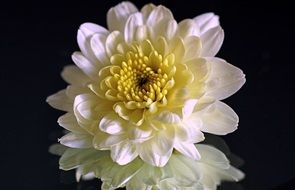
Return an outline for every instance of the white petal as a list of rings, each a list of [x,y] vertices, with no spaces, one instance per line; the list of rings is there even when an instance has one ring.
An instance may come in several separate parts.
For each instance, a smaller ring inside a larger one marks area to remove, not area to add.
[[[129,163],[133,160],[138,156],[138,153],[136,152],[136,148],[134,144],[132,144],[129,140],[125,140],[127,141],[124,141],[111,147],[111,158],[120,165],[124,165]]]
[[[181,36],[183,39],[190,36],[198,36],[199,32],[199,29],[195,23],[192,19],[186,19],[182,21],[178,24],[177,35]]]
[[[169,150],[166,155],[159,155],[154,153],[152,148],[148,146],[146,146],[139,149],[139,155],[141,159],[149,164],[154,165],[152,166],[162,167],[166,165],[168,161],[171,156],[172,152],[173,149]]]
[[[182,111],[183,119],[187,119],[191,114],[193,112],[194,108],[198,101],[197,99],[190,99],[188,100],[184,103],[184,105]]]
[[[85,75],[77,66],[71,65],[67,65],[69,66],[65,66],[61,74],[62,77],[67,83],[76,85],[80,85],[82,86],[86,84],[90,81],[90,78]]]
[[[58,118],[58,124],[63,127],[63,128],[72,132],[81,134],[85,134],[87,132],[82,128],[81,128],[77,122],[76,118],[72,113],[68,113]]]
[[[110,58],[115,54],[117,53],[117,47],[119,43],[123,41],[123,38],[122,33],[121,33],[118,31],[113,31],[113,32],[109,34],[106,40],[105,45],[106,50],[107,54]]]
[[[98,69],[95,65],[94,63],[93,63],[84,56],[79,52],[74,52],[72,56],[72,59],[74,62],[85,74],[94,79],[98,77]]]
[[[162,112],[154,118],[157,120],[164,123],[171,124],[176,124],[181,122],[181,121],[180,117],[176,114],[168,111],[164,111]]]
[[[126,23],[124,31],[124,37],[126,42],[129,43],[130,43],[135,39],[136,35],[137,27],[143,25],[143,17],[141,13],[135,13],[131,15],[126,22]]]
[[[107,56],[105,48],[106,38],[106,36],[104,35],[98,34],[94,34],[91,38],[90,43],[92,50],[97,59],[99,60],[102,65],[108,64],[109,62],[108,56]]]
[[[154,4],[150,3],[145,5],[142,7],[142,8],[140,12],[143,14],[144,21],[146,21],[150,14],[156,6]]]
[[[114,135],[119,134],[123,132],[123,129],[122,122],[120,122],[120,118],[116,115],[114,114],[110,114],[106,116],[100,121],[100,122],[99,126],[100,130],[109,134],[113,134]]]
[[[110,31],[118,30],[123,32],[125,24],[130,15],[138,11],[136,7],[130,2],[123,2],[110,9],[107,14],[107,24]]]
[[[208,108],[201,116],[203,124],[201,128],[202,131],[218,135],[225,135],[234,131],[237,129],[239,119],[237,115],[230,107],[225,104],[221,102],[217,101]]]
[[[203,57],[213,57],[216,55],[220,48],[223,42],[224,38],[224,33],[221,27],[219,26],[212,28],[200,36],[202,44],[202,53],[201,53]]]
[[[66,146],[73,148],[88,148],[92,147],[92,141],[93,137],[91,135],[85,134],[76,134],[71,132],[67,134],[60,139],[59,140],[60,143]]]
[[[199,160],[201,157],[199,153],[194,144],[190,143],[178,142],[174,144],[174,148],[181,153],[186,156],[194,160]]]
[[[149,16],[147,20],[146,25],[151,27],[152,28],[163,19],[165,18],[166,19],[173,19],[173,15],[170,10],[165,7],[160,5],[153,9]]]
[[[226,98],[230,96],[239,90],[245,82],[245,76],[242,71],[238,68],[228,63],[224,60],[217,58],[207,58],[208,63],[209,62],[211,69],[207,84],[206,95],[213,97],[219,100],[225,99]]]
[[[83,54],[84,55],[90,60],[94,62],[96,61],[95,57],[91,49],[90,44],[90,38],[96,33],[105,35],[109,32],[106,29],[98,25],[91,23],[85,23],[81,25],[78,31],[77,38],[78,44]]]
[[[98,149],[99,150],[109,150],[111,146],[115,145],[127,139],[126,135],[111,135],[104,133],[99,134],[99,133],[94,136],[93,143],[94,148]]]
[[[205,163],[214,167],[220,168],[223,169],[228,169],[230,166],[229,162],[225,155],[222,152],[215,148],[211,146],[202,144],[197,144],[196,147],[199,152],[201,156],[201,160],[200,161],[201,163]]]
[[[213,13],[207,13],[200,15],[196,17],[193,19],[200,29],[200,35],[201,35],[206,32],[210,29],[215,27],[218,26],[219,26],[219,17]]]
[[[62,90],[52,95],[48,97],[47,96],[46,102],[47,100],[48,104],[54,108],[64,111],[71,111],[73,106],[72,101],[68,98],[66,94],[66,90]]]

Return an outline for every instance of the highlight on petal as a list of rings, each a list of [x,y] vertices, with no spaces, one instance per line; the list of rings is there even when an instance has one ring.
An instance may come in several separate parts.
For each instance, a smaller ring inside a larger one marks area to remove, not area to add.
[[[136,151],[136,146],[129,141],[128,139],[117,144],[112,146],[111,149],[111,158],[120,165],[124,165],[129,163],[133,160],[138,156],[138,153]]]
[[[224,39],[224,33],[223,29],[219,26],[212,28],[200,36],[200,37],[202,44],[202,51],[201,55],[204,57],[214,57],[218,52],[221,47],[222,44]]]
[[[218,100],[221,100],[226,98],[237,92],[243,85],[246,81],[244,73],[238,68],[234,66],[219,58],[206,58],[210,65],[211,71],[209,77],[207,81],[206,90],[206,95],[209,96],[213,97]]]
[[[47,97],[46,101],[47,101],[49,105],[57,109],[64,111],[70,111],[72,108],[73,103],[71,101],[67,96],[65,90],[62,90],[52,95],[48,97]]]
[[[219,16],[214,14],[215,13],[205,13],[203,14],[198,16],[193,19],[194,21],[198,26],[200,31],[200,35],[201,35],[208,31],[210,29],[219,26]]]
[[[130,15],[138,11],[136,7],[130,2],[123,2],[110,9],[107,14],[107,24],[110,31],[118,30],[119,31],[123,31],[125,24]]]

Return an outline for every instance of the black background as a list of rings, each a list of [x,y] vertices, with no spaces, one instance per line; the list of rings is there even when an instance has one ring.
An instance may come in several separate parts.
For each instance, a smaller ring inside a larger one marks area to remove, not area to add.
[[[106,13],[110,7],[116,5],[119,1],[84,0],[76,1],[42,0],[38,1],[11,1],[1,2],[0,15],[0,42],[1,126],[1,136],[0,140],[1,150],[0,160],[1,166],[1,178],[0,189],[51,190],[83,189],[81,185],[60,183],[66,178],[70,178],[71,174],[58,171],[58,158],[49,154],[47,149],[60,135],[56,119],[63,113],[49,107],[45,101],[47,96],[65,87],[66,83],[61,80],[60,73],[64,65],[71,64],[71,53],[79,49],[76,42],[76,33],[79,25],[85,22],[93,22],[106,26]],[[295,53],[294,6],[284,1],[221,1],[207,0],[183,1],[151,1],[157,4],[163,4],[172,10],[177,21],[187,18],[192,18],[202,13],[212,11],[219,15],[221,24],[225,31],[225,40],[222,48],[218,55],[245,71],[247,81],[241,90],[233,96],[225,100],[238,114],[240,118],[239,130],[224,137],[233,152],[243,158],[245,163],[241,169],[246,173],[246,177],[241,183],[244,189],[262,190],[267,189],[283,189],[284,184],[294,185],[291,180],[295,177],[294,131],[294,90],[295,74],[294,57]],[[149,1],[134,2],[140,8]]]

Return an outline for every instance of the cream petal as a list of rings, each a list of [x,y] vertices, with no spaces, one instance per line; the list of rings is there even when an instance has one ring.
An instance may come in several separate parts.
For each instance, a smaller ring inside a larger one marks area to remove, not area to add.
[[[195,23],[194,20],[190,19],[186,19],[182,21],[178,24],[177,33],[177,35],[184,39],[185,38],[191,36],[198,36],[199,32],[199,28],[198,27]]]
[[[142,14],[138,12],[139,13],[135,13],[129,16],[128,21],[127,19],[126,24],[124,30],[124,38],[127,43],[129,43],[133,42],[136,37],[137,28],[143,25],[143,18]]]
[[[148,19],[147,17],[146,25],[150,27],[151,28],[152,28],[163,19],[174,19],[173,16],[173,15],[170,10],[165,7],[160,5],[153,9],[149,15]]]
[[[220,175],[222,180],[231,181],[237,181],[235,182],[242,180],[245,176],[245,174],[241,171],[232,166],[231,166],[226,170],[224,170],[219,173],[222,173],[218,175]]]
[[[177,142],[175,143],[174,144],[174,148],[181,153],[186,156],[194,160],[198,160],[202,157],[201,156],[193,143]]]
[[[87,134],[76,134],[71,132],[65,135],[61,138],[59,140],[60,143],[66,146],[73,148],[88,148],[92,147],[92,136]]]
[[[46,100],[49,105],[56,109],[58,109],[64,111],[72,111],[72,107],[73,107],[72,101],[68,98],[66,94],[66,90],[62,90],[48,97],[47,98]]]
[[[219,26],[219,16],[218,16],[213,13],[205,13],[203,14],[198,16],[193,19],[198,26],[200,31],[200,35],[201,35],[206,32],[210,29],[215,27],[218,26]]]
[[[113,161],[114,161],[120,165],[124,165],[129,163],[133,160],[138,156],[138,153],[136,151],[136,146],[128,140],[126,140],[112,146],[111,149],[111,157]]]
[[[91,37],[90,41],[90,45],[93,52],[97,59],[100,61],[101,65],[102,66],[103,66],[110,63],[109,59],[106,53],[105,45],[106,41],[106,36],[104,35],[99,34],[95,34]]]
[[[134,4],[133,4],[130,2],[122,2],[109,10],[107,14],[107,24],[110,31],[118,30],[123,32],[125,24],[130,15],[138,11]]]
[[[176,114],[168,111],[164,111],[160,113],[156,116],[155,115],[155,119],[159,121],[160,122],[166,123],[169,124],[176,124],[181,122],[181,121],[180,117]]]
[[[144,5],[141,10],[140,12],[143,14],[144,21],[146,21],[150,14],[155,8],[156,6],[154,4],[150,3],[145,5]]]
[[[131,131],[130,137],[128,137],[132,139],[131,140],[136,142],[141,143],[153,137],[153,135],[152,131],[154,131],[148,126],[144,127],[146,126],[141,125],[136,127],[132,130]]]
[[[175,133],[177,134],[177,138],[188,143],[197,143],[202,141],[205,139],[204,135],[201,131],[202,121],[198,118],[190,118],[192,117],[185,119],[183,123],[183,126],[181,125],[177,127],[178,132],[180,129],[184,130],[187,135],[185,140],[179,133]]]
[[[109,154],[107,151],[98,151],[94,149],[78,149],[68,148],[62,156],[59,161],[59,165],[61,169],[66,170],[70,170],[76,168],[82,164],[86,164],[98,159],[108,153]]]
[[[214,57],[220,49],[224,39],[224,34],[223,29],[219,26],[212,28],[200,36],[202,44],[202,51],[201,55],[204,57]]]
[[[140,158],[145,162],[154,166],[161,167],[165,166],[166,165],[168,161],[171,156],[172,152],[173,149],[169,150],[166,155],[161,155],[155,154],[153,150],[150,146],[146,145],[147,146],[142,147],[138,150]],[[141,144],[140,146],[142,146]]]
[[[90,40],[91,36],[97,33],[105,35],[109,32],[104,28],[98,25],[91,23],[85,23],[81,25],[78,31],[77,38],[78,44],[84,56],[85,56],[90,60],[93,62],[97,62],[96,61],[95,57],[91,49],[90,44]]]
[[[184,57],[185,61],[185,62],[189,60],[201,58],[200,57],[202,49],[202,46],[200,38],[196,36],[190,36],[184,39],[185,53]]]
[[[216,101],[216,102],[208,107],[206,111],[203,112],[201,116],[203,124],[201,128],[202,131],[218,135],[225,135],[234,131],[237,129],[239,119],[237,115],[230,107],[223,103],[219,101]]]
[[[116,135],[121,134],[124,130],[123,125],[118,116],[114,114],[109,114],[102,118],[102,119],[99,124],[99,126],[100,130],[104,132],[112,135]]]
[[[209,74],[210,69],[209,66],[210,66],[205,59],[201,58],[194,58],[190,60],[185,62],[185,64],[193,74],[194,78],[194,82],[200,82],[204,81]]]
[[[114,54],[118,53],[117,50],[117,48],[118,44],[122,42],[123,40],[123,36],[121,32],[117,31],[114,31],[108,35],[106,39],[105,46],[105,47],[107,54],[109,57],[110,59]]]
[[[169,41],[176,35],[177,27],[177,22],[173,19],[168,18],[164,18],[156,23],[152,26],[148,26],[151,39],[155,44],[159,37],[164,37],[165,40]]]
[[[242,87],[246,80],[242,70],[226,62],[226,61],[219,58],[207,58],[208,63],[209,62],[211,70],[208,80],[207,79],[206,95],[209,96],[216,98],[217,100],[221,100],[226,98],[230,96],[236,92]]]
[[[64,67],[62,72],[61,75],[62,77],[67,83],[76,85],[80,85],[82,86],[86,84],[90,81],[90,78],[85,75],[77,66],[72,65],[68,65]]]
[[[93,144],[94,148],[95,148],[99,150],[109,150],[111,146],[115,145],[123,141],[127,138],[125,134],[121,135],[111,135],[104,133],[98,133],[94,136],[93,140]]]
[[[89,60],[79,52],[74,52],[72,56],[72,59],[74,62],[85,74],[93,79],[96,79],[98,77],[98,73],[99,71],[97,67]]]
[[[54,144],[52,144],[49,148],[49,150],[48,150],[51,154],[59,156],[63,155],[64,153],[64,152],[69,148],[65,146],[58,143]]]
[[[222,152],[215,148],[211,146],[202,144],[197,144],[196,147],[199,152],[201,156],[201,158],[200,162],[203,163],[207,164],[216,168],[216,167],[222,169],[228,169],[230,166],[229,162],[225,155]]]
[[[83,134],[88,133],[82,128],[81,128],[77,122],[76,117],[71,113],[67,113],[58,118],[58,124],[65,129],[75,133],[78,134],[76,133],[80,134]]]
[[[191,114],[194,110],[194,108],[198,101],[197,99],[190,99],[186,101],[185,101],[184,105],[182,109],[182,113],[183,119],[187,119]]]

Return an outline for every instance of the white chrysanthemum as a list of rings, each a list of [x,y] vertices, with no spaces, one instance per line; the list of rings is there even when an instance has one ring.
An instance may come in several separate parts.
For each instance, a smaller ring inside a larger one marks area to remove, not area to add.
[[[208,12],[193,19],[187,19],[177,23],[169,9],[162,6],[146,5],[139,11],[131,2],[123,2],[110,9],[107,15],[107,22],[109,30],[95,24],[89,23],[82,24],[78,32],[78,42],[81,52],[75,52],[72,57],[77,66],[66,66],[61,76],[70,84],[67,88],[48,98],[49,104],[58,109],[69,112],[58,119],[60,125],[71,132],[60,139],[61,143],[69,147],[78,148],[88,148],[93,147],[100,150],[110,150],[112,159],[120,165],[128,164],[139,155],[142,160],[154,166],[164,166],[168,161],[174,149],[195,160],[200,159],[200,155],[194,145],[204,139],[202,131],[215,134],[224,135],[235,130],[238,123],[238,117],[231,108],[219,101],[235,93],[245,82],[245,77],[241,70],[231,65],[222,59],[214,57],[221,46],[224,35],[223,31],[219,25],[218,16]]]
[[[68,170],[76,168],[76,176],[78,181],[81,177],[86,179],[91,176],[99,178],[103,181],[102,190],[111,190],[124,187],[128,190],[166,190],[170,189],[181,190],[216,190],[221,181],[239,181],[245,176],[241,171],[231,166],[227,158],[222,152],[211,146],[199,144],[200,145],[196,145],[202,157],[200,160],[196,161],[176,152],[172,154],[170,159],[164,167],[155,167],[143,162],[142,160],[137,158],[130,163],[124,166],[114,163],[110,158],[109,151],[99,151],[92,148],[90,149],[75,149],[67,148],[60,159],[60,168],[64,170]],[[52,151],[56,153],[61,154],[57,148],[60,146],[52,146]]]

